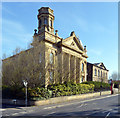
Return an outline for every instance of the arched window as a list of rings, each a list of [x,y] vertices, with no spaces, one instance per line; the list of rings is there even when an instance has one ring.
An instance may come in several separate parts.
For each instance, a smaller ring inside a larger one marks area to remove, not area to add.
[[[95,77],[97,74],[97,70],[95,68]]]
[[[84,70],[84,64],[82,62],[82,73]]]
[[[40,52],[39,57],[39,63],[43,62],[42,61],[42,54]]]
[[[53,53],[50,53],[50,64],[53,64]]]
[[[98,69],[98,78],[100,75],[100,71]]]
[[[44,19],[44,24],[47,25],[47,18]]]

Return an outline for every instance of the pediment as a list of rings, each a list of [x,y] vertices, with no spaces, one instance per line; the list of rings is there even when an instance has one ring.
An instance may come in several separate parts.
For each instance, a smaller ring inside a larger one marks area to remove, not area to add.
[[[98,63],[94,64],[101,68],[106,70],[106,68],[103,63]]]
[[[79,40],[76,36],[74,37],[69,37],[65,39],[64,39],[63,43],[69,46],[78,50],[82,50],[83,52],[84,49],[82,45],[82,42],[80,41]]]

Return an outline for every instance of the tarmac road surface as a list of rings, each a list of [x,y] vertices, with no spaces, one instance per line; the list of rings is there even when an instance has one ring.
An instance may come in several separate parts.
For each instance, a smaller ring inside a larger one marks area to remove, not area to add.
[[[42,117],[47,116],[61,116],[65,117],[65,116],[70,118],[70,116],[79,116],[77,117],[84,116],[91,116],[96,117],[100,116],[106,118],[112,117],[110,118],[116,117],[120,117],[120,95],[116,94],[117,95],[110,95],[93,98],[84,100],[75,100],[67,102],[56,104],[47,105],[39,106],[26,107],[12,106],[7,106],[3,105],[3,109],[1,109],[2,113],[2,116],[44,116]]]

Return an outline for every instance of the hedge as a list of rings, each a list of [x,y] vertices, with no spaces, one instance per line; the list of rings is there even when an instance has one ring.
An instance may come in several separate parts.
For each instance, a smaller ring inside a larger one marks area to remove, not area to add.
[[[28,98],[32,100],[38,100],[47,99],[52,97],[67,96],[80,94],[93,92],[94,90],[94,84],[79,84],[69,83],[65,83],[63,84],[56,84],[50,85],[46,88],[40,87],[32,88],[28,88]],[[14,87],[3,86],[2,88],[3,94],[3,98],[8,98],[25,99],[25,88],[21,88],[13,86]]]
[[[96,87],[94,87],[94,91],[101,91],[102,89],[102,91],[106,90],[110,90],[110,84],[101,82],[93,81],[88,81],[86,82],[81,83],[84,84],[92,84]]]
[[[67,96],[71,95],[75,95],[85,93],[93,92],[94,90],[94,85],[92,84],[88,85],[84,84],[80,84],[68,83],[64,83],[66,84],[61,84],[57,85],[53,84],[55,85],[50,85],[49,84],[48,89],[52,91],[52,97]]]

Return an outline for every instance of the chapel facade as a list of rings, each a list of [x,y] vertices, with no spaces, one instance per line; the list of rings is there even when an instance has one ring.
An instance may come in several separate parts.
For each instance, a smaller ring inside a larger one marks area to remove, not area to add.
[[[62,83],[66,81],[69,82],[71,81],[75,83],[79,83],[83,82],[87,80],[87,57],[88,59],[87,53],[86,46],[83,46],[80,40],[76,36],[74,31],[71,32],[70,36],[64,39],[58,36],[58,30],[55,30],[55,34],[54,31],[54,15],[53,10],[48,7],[43,7],[38,10],[38,13],[39,11],[37,18],[38,16],[38,29],[35,29],[35,32],[33,37],[33,41],[31,45],[34,47],[42,47],[42,48],[39,53],[39,63],[43,65],[46,69],[44,72],[40,72],[40,77],[42,82],[43,80],[46,87],[48,85],[51,83],[57,83],[58,81]],[[42,76],[43,73],[45,75],[44,78],[41,78]]]

